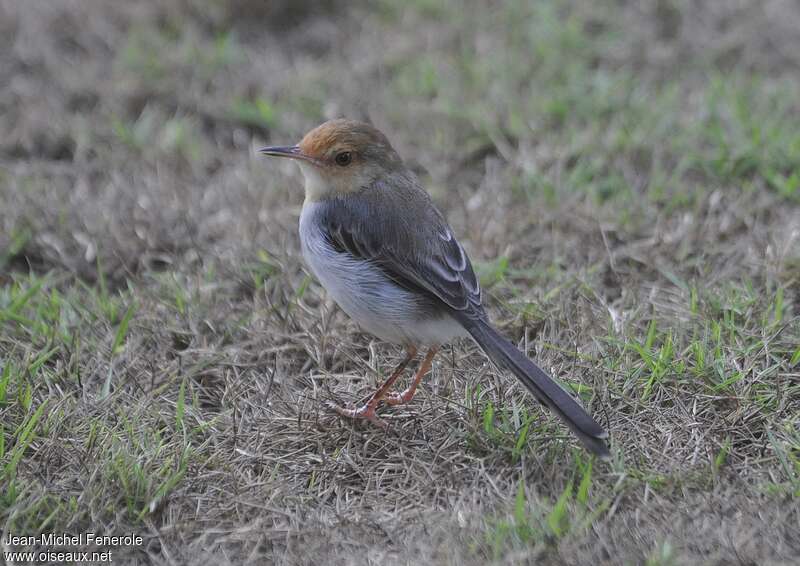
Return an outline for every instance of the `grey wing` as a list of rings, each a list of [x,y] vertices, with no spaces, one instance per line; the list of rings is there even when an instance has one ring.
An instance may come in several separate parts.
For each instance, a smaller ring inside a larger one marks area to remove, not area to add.
[[[434,208],[431,217],[418,229],[390,219],[383,223],[363,221],[371,215],[354,214],[345,207],[327,215],[324,223],[329,240],[336,249],[362,259],[367,259],[384,271],[387,276],[403,287],[428,296],[436,302],[468,318],[484,318],[480,285],[467,254],[454,236],[441,215]]]
[[[438,240],[436,245],[431,246],[434,252],[416,263],[418,267],[418,277],[428,282],[430,290],[453,309],[468,314],[483,314],[482,294],[480,286],[469,259],[463,248],[453,235],[443,219],[435,234]]]

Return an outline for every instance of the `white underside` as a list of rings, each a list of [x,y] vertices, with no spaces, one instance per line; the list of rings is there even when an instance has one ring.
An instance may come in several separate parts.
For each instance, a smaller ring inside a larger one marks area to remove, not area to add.
[[[300,233],[304,258],[314,274],[338,305],[365,330],[388,342],[405,345],[424,346],[442,345],[457,337],[468,336],[462,325],[447,315],[434,318],[420,317],[415,294],[398,286],[368,261],[346,257],[332,249],[320,230],[314,223],[314,208],[318,205],[307,201],[302,212],[300,222]]]

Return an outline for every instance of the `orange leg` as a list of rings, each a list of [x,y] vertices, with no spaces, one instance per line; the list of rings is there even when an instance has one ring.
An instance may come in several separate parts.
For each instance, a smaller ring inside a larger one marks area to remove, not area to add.
[[[370,398],[367,403],[358,408],[352,409],[347,409],[334,405],[330,405],[336,412],[342,416],[350,418],[364,418],[383,428],[387,426],[386,422],[379,418],[376,413],[376,409],[381,400],[385,397],[388,391],[403,372],[408,364],[413,360],[417,353],[416,347],[409,347],[407,350],[407,355],[390,376]]]
[[[417,388],[423,377],[428,373],[431,368],[433,359],[439,348],[435,346],[430,348],[418,370],[412,383],[406,390],[401,393],[391,393],[386,395],[384,400],[387,404],[396,405],[408,403],[414,396]]]

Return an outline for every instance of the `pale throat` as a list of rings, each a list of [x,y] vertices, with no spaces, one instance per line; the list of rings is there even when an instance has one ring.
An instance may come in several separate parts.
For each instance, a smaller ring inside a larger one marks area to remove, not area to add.
[[[315,165],[299,161],[297,163],[302,171],[305,182],[305,203],[316,202],[338,194],[344,194],[352,192],[363,186],[366,182],[367,176],[360,171],[353,175],[343,174],[324,175]]]
[[[298,161],[298,164],[304,177],[305,183],[305,202],[307,203],[319,201],[332,190],[328,179],[324,178],[316,167],[310,164]]]

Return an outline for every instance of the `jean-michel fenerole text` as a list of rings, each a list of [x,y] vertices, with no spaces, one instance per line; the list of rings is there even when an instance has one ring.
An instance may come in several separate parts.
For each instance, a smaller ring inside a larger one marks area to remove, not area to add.
[[[115,535],[106,535],[89,532],[77,534],[57,533],[49,533],[27,536],[18,536],[7,533],[3,541],[4,546],[9,547],[31,546],[52,547],[83,547],[87,546],[108,547],[139,546],[143,544],[143,537],[135,534]]]

